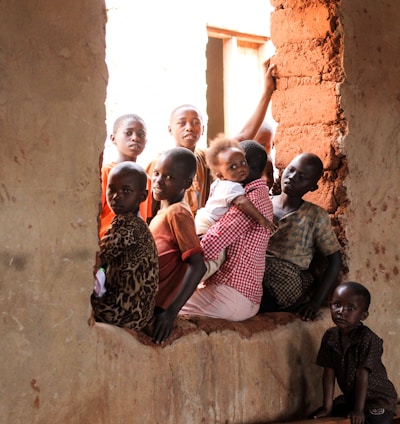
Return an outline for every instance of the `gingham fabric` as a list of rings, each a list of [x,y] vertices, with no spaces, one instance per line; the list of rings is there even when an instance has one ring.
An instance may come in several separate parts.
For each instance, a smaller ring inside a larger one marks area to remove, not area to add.
[[[202,240],[202,245],[205,251],[205,259],[216,259],[222,249],[227,248],[227,258],[218,271],[208,279],[206,283],[223,284],[231,286],[247,298],[254,304],[259,304],[262,296],[262,283],[265,267],[265,255],[268,243],[270,232],[262,227],[255,221],[243,213],[237,207],[232,206],[224,217],[210,228]],[[273,211],[271,201],[268,194],[268,188],[263,180],[258,179],[245,186],[246,195],[267,219],[272,220]]]

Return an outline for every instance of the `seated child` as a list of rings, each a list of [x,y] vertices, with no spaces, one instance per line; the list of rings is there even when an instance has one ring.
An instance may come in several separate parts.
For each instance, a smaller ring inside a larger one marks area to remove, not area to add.
[[[205,271],[203,251],[195,230],[194,219],[190,207],[184,200],[185,192],[191,185],[196,172],[197,163],[195,155],[188,149],[183,147],[176,147],[163,153],[156,162],[153,171],[152,182],[154,199],[160,203],[160,209],[149,225],[157,247],[159,262],[159,286],[156,298],[156,311],[153,336],[153,342],[160,343],[164,341],[171,335],[175,318],[182,307],[198,285]]]
[[[181,310],[181,314],[195,315],[226,319],[232,321],[242,321],[252,317],[258,312],[263,291],[262,283],[265,267],[265,258],[270,232],[266,230],[254,220],[233,205],[221,219],[211,226],[201,241],[205,254],[206,259],[216,260],[220,252],[226,248],[227,258],[218,271],[208,279],[202,287],[198,287],[194,293]],[[261,145],[254,141],[247,140],[241,143],[249,168],[249,174],[245,181],[245,192],[249,199],[264,216],[271,220],[273,215],[272,206],[267,187],[261,176],[267,160],[267,153]]]
[[[319,157],[310,153],[302,153],[294,158],[284,170],[281,180],[281,194],[272,197],[274,213],[274,220],[277,225],[277,230],[272,234],[268,245],[263,285],[264,291],[260,312],[288,311],[295,312],[301,315],[302,319],[307,321],[315,319],[322,303],[330,292],[337,280],[341,265],[340,246],[331,224],[328,213],[322,208],[302,198],[305,194],[318,188],[318,182],[323,173],[323,164]],[[327,258],[328,265],[320,281],[314,283],[314,279],[308,270],[316,250]]]
[[[195,219],[196,230],[198,235],[202,236],[207,232],[208,228],[224,216],[232,204],[249,216],[272,233],[275,229],[275,225],[262,215],[254,205],[245,195],[245,190],[243,184],[249,174],[249,169],[244,152],[239,142],[220,136],[213,140],[206,152],[206,161],[215,179],[211,186],[210,195],[204,207],[198,210]],[[207,272],[203,279],[206,279],[216,272],[225,257],[224,251],[222,251],[218,260],[206,262]]]
[[[155,304],[155,298],[158,282],[158,260],[156,247],[151,233],[146,223],[138,216],[139,204],[147,198],[147,175],[141,166],[132,162],[121,162],[113,167],[108,177],[107,194],[107,203],[115,215],[110,226],[101,240],[97,266],[101,269],[97,273],[97,278],[91,300],[95,320],[101,322],[137,330],[143,329],[149,322],[153,316]]]
[[[329,416],[350,416],[352,424],[390,424],[396,410],[397,394],[393,385],[388,379],[386,371],[381,359],[383,351],[383,341],[370,329],[361,322],[367,318],[370,301],[370,293],[364,286],[356,282],[348,282],[338,285],[333,294],[330,304],[331,317],[336,326],[327,330],[323,337],[317,359],[317,364],[324,367],[323,378],[323,405],[312,414],[313,418]],[[334,400],[335,378],[343,394]]]
[[[110,136],[111,141],[116,147],[118,154],[117,160],[113,162],[104,164],[101,171],[102,189],[102,199],[100,218],[99,238],[101,239],[110,225],[115,215],[108,205],[106,198],[108,176],[112,168],[118,163],[125,161],[129,161],[136,162],[137,158],[143,151],[146,145],[146,127],[142,118],[134,114],[128,114],[118,117],[115,121],[113,127],[113,132]],[[140,204],[140,211],[141,217],[145,220],[150,216],[148,198]],[[148,177],[147,189],[151,191],[151,181]]]

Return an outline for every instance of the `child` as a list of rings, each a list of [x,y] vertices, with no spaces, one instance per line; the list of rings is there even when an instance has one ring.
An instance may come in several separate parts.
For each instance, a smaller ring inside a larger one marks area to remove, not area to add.
[[[245,190],[241,183],[248,177],[249,171],[244,152],[239,142],[221,137],[218,137],[211,142],[211,146],[206,151],[206,162],[216,180],[211,184],[210,195],[207,201],[205,207],[198,210],[195,218],[196,230],[198,235],[203,235],[207,232],[208,228],[220,219],[227,211],[232,204],[252,218],[262,226],[273,232],[275,228],[274,224],[264,217],[253,204],[245,195]],[[206,262],[207,272],[203,279],[206,279],[214,273],[219,267],[225,256],[223,251],[220,256],[220,260]]]
[[[331,317],[336,326],[327,330],[323,337],[317,359],[317,364],[324,367],[323,380],[323,406],[312,414],[313,418],[329,416],[350,416],[352,424],[390,424],[396,410],[397,395],[393,384],[388,380],[386,370],[381,360],[383,341],[377,335],[361,322],[367,318],[370,301],[370,293],[364,286],[356,282],[347,282],[336,287],[330,303]],[[334,400],[335,377],[343,394]]]
[[[341,267],[340,246],[331,225],[328,213],[322,208],[303,199],[305,194],[318,188],[318,182],[323,173],[323,164],[319,157],[310,153],[302,153],[294,158],[284,170],[281,180],[281,194],[272,197],[274,212],[274,220],[277,225],[277,229],[271,236],[268,246],[264,279],[264,292],[260,312],[289,311],[299,313],[304,321],[314,320],[323,301],[330,292],[337,279]],[[315,285],[312,275],[307,271],[316,250],[320,252],[327,258],[328,266],[320,281]]]
[[[234,321],[242,321],[252,317],[258,312],[263,291],[262,283],[265,267],[265,255],[268,243],[269,233],[256,222],[233,205],[225,215],[210,228],[201,240],[207,260],[215,260],[224,248],[227,252],[227,258],[218,271],[206,281],[204,287],[198,288],[183,307],[180,313],[185,314],[206,316]],[[271,220],[273,215],[272,204],[268,194],[268,189],[261,176],[267,160],[267,155],[265,149],[255,141],[245,141],[241,143],[243,147],[249,168],[248,176],[244,182],[246,195],[262,214]]]
[[[91,300],[95,320],[97,321],[137,330],[143,329],[153,316],[158,279],[158,261],[155,243],[146,223],[138,216],[139,204],[147,198],[147,175],[141,166],[130,161],[120,163],[114,166],[108,177],[107,194],[107,202],[115,215],[110,226],[101,240],[98,259],[100,270],[97,274],[98,279]]]
[[[134,114],[123,115],[116,119],[113,126],[113,132],[110,136],[111,141],[117,147],[118,155],[116,162],[112,162],[104,165],[101,172],[102,186],[102,209],[100,213],[100,219],[99,238],[101,239],[110,225],[112,220],[115,215],[107,204],[106,196],[108,176],[112,168],[118,163],[125,161],[129,161],[136,162],[137,158],[143,151],[146,145],[146,127],[142,118]],[[145,221],[149,215],[148,209],[150,206],[147,199],[140,204],[140,214]],[[151,180],[148,179],[147,189],[151,191]]]
[[[154,199],[160,202],[160,210],[150,223],[150,228],[156,243],[159,259],[159,287],[156,299],[156,313],[154,326],[153,341],[159,343],[167,339],[171,333],[176,315],[195,289],[205,272],[203,251],[195,230],[194,219],[189,206],[184,200],[186,190],[191,186],[197,164],[195,155],[188,148],[178,147],[169,150],[162,154],[154,166],[152,181]]]
[[[187,148],[194,153],[197,161],[197,167],[193,182],[185,194],[185,198],[194,216],[199,208],[204,207],[209,195],[210,186],[212,181],[210,173],[206,163],[204,151],[196,147],[198,142],[204,131],[204,127],[202,114],[195,106],[188,104],[184,104],[175,108],[170,115],[170,122],[168,128],[169,133],[173,136],[176,146]],[[269,60],[264,63],[265,84],[263,92],[255,110],[240,132],[232,138],[239,141],[253,138],[263,122],[275,85],[273,74],[275,73],[275,65],[270,65]],[[155,161],[153,161],[146,169],[151,176]],[[157,202],[153,202],[153,216],[158,208]]]

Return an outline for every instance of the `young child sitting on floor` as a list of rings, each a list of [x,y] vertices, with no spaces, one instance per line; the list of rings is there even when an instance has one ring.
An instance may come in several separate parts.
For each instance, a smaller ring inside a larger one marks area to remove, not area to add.
[[[155,304],[155,296],[158,285],[158,259],[155,243],[147,224],[138,216],[139,206],[147,197],[147,175],[141,166],[133,162],[122,162],[113,167],[108,177],[107,192],[107,203],[115,215],[110,226],[101,240],[96,269],[99,268],[91,301],[95,320],[101,322],[137,330],[143,329],[149,322],[153,316]]]
[[[336,326],[327,330],[323,337],[317,359],[317,365],[324,367],[323,380],[323,405],[312,414],[313,419],[328,416],[350,416],[352,424],[390,424],[396,410],[397,394],[392,383],[388,380],[386,370],[381,360],[383,349],[383,341],[371,330],[360,322],[368,318],[368,310],[370,303],[370,293],[364,286],[356,282],[349,282],[338,285],[333,294],[330,304],[331,317]],[[334,399],[335,377],[343,394]]]
[[[220,136],[213,140],[206,152],[206,161],[215,179],[211,186],[210,195],[204,207],[198,210],[195,218],[195,222],[197,234],[201,236],[205,234],[210,226],[222,218],[231,206],[234,205],[240,210],[253,219],[272,233],[276,229],[275,225],[264,216],[245,195],[245,190],[243,184],[249,174],[249,169],[244,152],[239,142]],[[207,272],[203,279],[206,279],[216,271],[225,258],[224,251],[222,251],[218,260],[206,262]]]

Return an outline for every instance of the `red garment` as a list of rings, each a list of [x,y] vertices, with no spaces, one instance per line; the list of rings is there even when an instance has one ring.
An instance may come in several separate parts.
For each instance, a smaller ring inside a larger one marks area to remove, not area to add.
[[[221,251],[226,248],[227,258],[218,271],[207,280],[205,284],[225,284],[234,288],[254,304],[260,304],[263,291],[262,284],[265,267],[265,258],[270,232],[266,230],[254,220],[241,211],[235,206],[231,206],[227,213],[207,231],[201,242],[205,252],[205,260],[216,259]],[[271,221],[273,217],[273,208],[265,181],[259,179],[248,183],[245,187],[246,196],[265,217]]]
[[[106,196],[108,177],[111,170],[117,163],[116,162],[112,162],[107,164],[103,165],[101,172],[101,178],[102,188],[101,201],[102,209],[99,216],[100,221],[99,226],[99,240],[103,237],[105,233],[110,226],[113,219],[115,215],[109,207],[107,203]],[[147,180],[147,184],[148,196],[146,200],[140,204],[139,209],[140,214],[143,220],[146,222],[147,218],[151,216],[151,205],[148,199],[152,196],[152,189],[151,180],[148,176]]]
[[[171,205],[167,208],[159,211],[155,217],[151,221],[149,226],[154,238],[157,248],[159,260],[159,287],[156,297],[156,306],[166,309],[174,299],[178,292],[187,269],[187,259],[193,255],[199,253],[203,254],[203,250],[201,246],[195,230],[194,219],[189,207],[186,203],[179,202]]]

